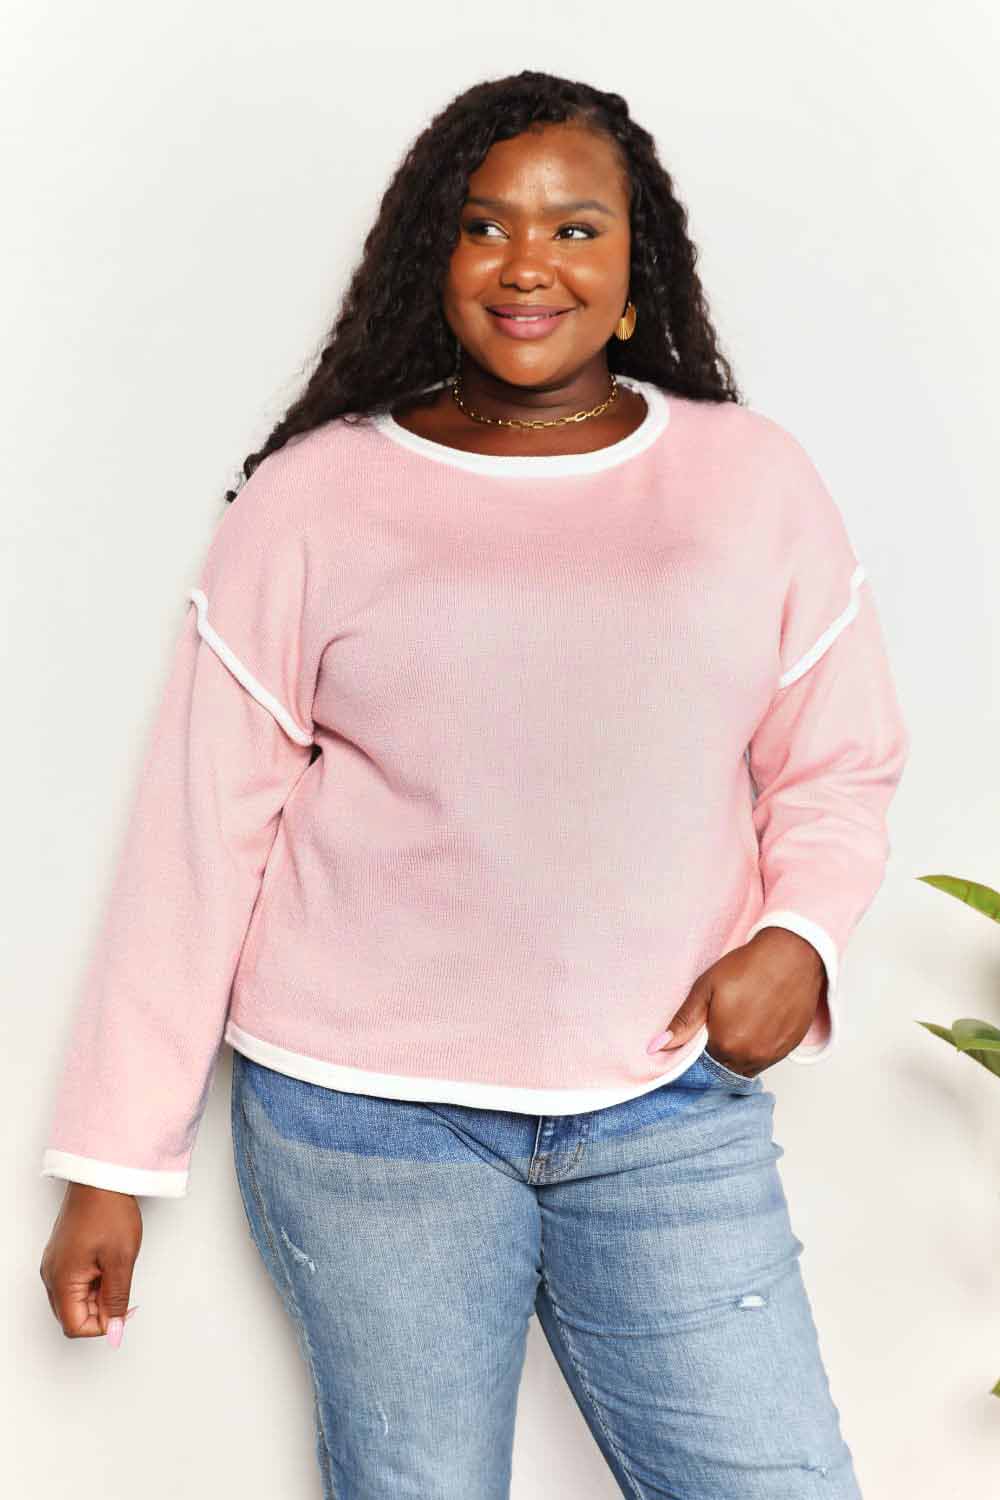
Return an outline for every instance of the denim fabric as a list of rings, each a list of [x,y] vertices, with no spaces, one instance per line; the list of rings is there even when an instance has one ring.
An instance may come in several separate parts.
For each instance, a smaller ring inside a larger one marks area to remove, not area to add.
[[[232,1117],[235,1164],[251,1235],[292,1322],[313,1379],[317,1451],[326,1500],[506,1500],[509,1494],[515,1413],[530,1319],[533,1312],[620,1491],[634,1500],[859,1500],[860,1492],[830,1392],[777,1165],[784,1149],[772,1139],[774,1097],[760,1077],[745,1078],[704,1052],[680,1077],[630,1101],[578,1115],[542,1116],[341,1092],[292,1078],[233,1052]]]

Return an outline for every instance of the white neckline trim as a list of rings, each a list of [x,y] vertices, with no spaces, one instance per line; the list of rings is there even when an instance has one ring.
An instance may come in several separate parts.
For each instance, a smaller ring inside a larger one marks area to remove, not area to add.
[[[641,394],[647,402],[647,411],[640,425],[624,439],[592,452],[560,455],[487,455],[463,451],[413,433],[396,422],[391,412],[375,413],[374,424],[384,436],[398,445],[435,462],[477,473],[511,477],[530,476],[553,477],[596,472],[617,466],[647,449],[663,432],[670,420],[670,404],[664,391],[653,383],[618,373],[618,382]],[[436,389],[447,383],[442,379],[426,389]]]

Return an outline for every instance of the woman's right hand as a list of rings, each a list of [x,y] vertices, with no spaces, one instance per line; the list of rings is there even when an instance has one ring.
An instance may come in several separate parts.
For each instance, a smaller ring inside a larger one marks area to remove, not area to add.
[[[70,1181],[39,1267],[53,1313],[67,1338],[103,1337],[114,1319],[110,1341],[117,1347],[128,1311],[133,1271],[142,1241],[142,1219],[137,1199],[133,1195]]]

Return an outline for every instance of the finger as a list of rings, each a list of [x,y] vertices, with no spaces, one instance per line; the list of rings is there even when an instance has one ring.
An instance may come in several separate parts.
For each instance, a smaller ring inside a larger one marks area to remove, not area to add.
[[[101,1281],[98,1293],[98,1316],[102,1332],[107,1333],[112,1344],[116,1347],[120,1344],[129,1305],[134,1260],[127,1252],[113,1250],[97,1253],[101,1265]]]
[[[56,1280],[55,1290],[50,1295],[50,1301],[58,1321],[67,1337],[98,1337],[103,1331],[100,1322],[94,1289],[96,1267],[89,1266],[85,1268],[62,1273]]]
[[[660,1037],[653,1038],[648,1045],[651,1050],[672,1052],[685,1045],[706,1022],[710,1006],[712,987],[710,981],[701,976],[696,980],[688,995],[668,1024],[672,1036],[668,1044],[654,1045]]]

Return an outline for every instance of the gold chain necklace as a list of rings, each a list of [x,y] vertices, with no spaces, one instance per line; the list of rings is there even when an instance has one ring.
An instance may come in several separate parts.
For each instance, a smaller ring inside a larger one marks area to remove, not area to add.
[[[546,420],[529,420],[493,418],[480,414],[466,405],[459,394],[459,378],[457,377],[450,383],[451,393],[456,403],[463,412],[474,420],[489,424],[522,428],[544,428],[581,422],[599,414],[608,408],[616,398],[619,388],[614,372],[610,372],[611,393],[605,401],[589,410],[579,411],[563,418]]]

